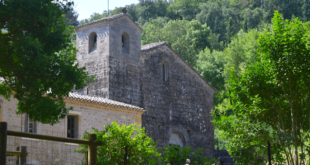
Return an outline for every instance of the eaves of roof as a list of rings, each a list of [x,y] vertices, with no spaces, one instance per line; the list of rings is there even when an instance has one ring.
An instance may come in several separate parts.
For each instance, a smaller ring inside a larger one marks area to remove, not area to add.
[[[128,104],[120,102],[105,98],[94,96],[83,95],[81,94],[70,92],[68,97],[67,98],[78,100],[80,100],[90,102],[102,104],[115,106],[125,108],[136,110],[143,112],[145,112],[145,110],[144,109],[137,106],[135,106]]]

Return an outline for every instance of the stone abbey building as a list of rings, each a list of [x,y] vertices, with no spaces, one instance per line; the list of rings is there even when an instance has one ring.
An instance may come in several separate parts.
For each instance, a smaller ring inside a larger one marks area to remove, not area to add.
[[[68,117],[53,126],[31,121],[27,114],[17,115],[16,112],[18,100],[13,98],[9,101],[0,96],[0,121],[8,122],[8,130],[81,139],[85,131],[90,132],[92,127],[103,131],[103,126],[115,121],[119,124],[128,124],[135,123],[142,124],[148,135],[158,142],[159,147],[166,145],[190,146],[194,148],[203,147],[206,156],[211,157],[215,156],[214,143],[214,128],[211,122],[212,118],[210,111],[214,108],[213,97],[216,90],[187,63],[165,42],[154,43],[141,46],[141,36],[142,30],[125,12],[116,15],[98,20],[76,27],[77,39],[76,44],[78,51],[76,55],[80,67],[85,67],[90,75],[96,75],[95,82],[82,89],[72,91],[65,100],[67,107],[73,107],[73,110],[68,112]],[[27,164],[75,164],[80,162],[81,154],[75,153],[74,149],[79,149],[78,145],[33,139],[8,136],[7,151],[14,151],[17,146],[27,146]]]
[[[81,94],[106,98],[143,108],[146,112],[142,116],[142,126],[146,128],[146,132],[158,143],[159,147],[169,144],[175,144],[181,146],[191,146],[194,148],[202,147],[206,152],[205,154],[210,157],[214,155],[214,128],[211,122],[212,117],[210,111],[214,108],[213,95],[217,90],[213,87],[203,78],[187,63],[165,42],[154,43],[141,46],[141,36],[142,30],[124,11],[123,13],[91,22],[87,24],[76,27],[77,38],[76,43],[78,51],[76,56],[80,67],[85,67],[90,75],[96,75],[96,80],[85,89],[74,91]]]

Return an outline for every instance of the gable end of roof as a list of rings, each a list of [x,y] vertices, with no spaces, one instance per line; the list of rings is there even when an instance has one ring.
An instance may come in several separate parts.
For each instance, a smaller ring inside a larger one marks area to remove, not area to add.
[[[217,92],[218,90],[214,87],[206,80],[190,65],[174,50],[172,49],[168,43],[164,42],[156,42],[158,43],[153,43],[145,45],[142,45],[141,47],[141,51],[145,51],[147,52],[165,45],[166,46],[172,51],[190,68],[204,81],[212,88]]]

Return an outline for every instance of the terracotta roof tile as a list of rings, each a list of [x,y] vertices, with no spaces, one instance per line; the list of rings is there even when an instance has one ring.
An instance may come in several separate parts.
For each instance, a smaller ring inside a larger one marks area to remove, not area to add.
[[[144,109],[137,106],[135,106],[128,104],[112,100],[105,98],[95,96],[81,95],[83,94],[74,93],[70,92],[68,98],[79,100],[87,101],[89,102],[93,102],[101,104],[111,105],[120,107],[132,109],[141,111],[145,111]]]

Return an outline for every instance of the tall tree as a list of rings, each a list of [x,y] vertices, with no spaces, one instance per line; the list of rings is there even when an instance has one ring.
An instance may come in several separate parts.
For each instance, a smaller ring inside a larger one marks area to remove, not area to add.
[[[308,44],[310,39],[309,29],[297,18],[292,21],[288,20],[284,21],[281,14],[275,12],[272,22],[272,29],[266,31],[259,37],[258,42],[257,56],[254,62],[250,64],[241,76],[237,76],[235,69],[231,69],[231,76],[229,82],[230,97],[232,98],[234,115],[228,117],[224,115],[214,121],[215,125],[224,131],[224,138],[230,139],[227,146],[231,154],[235,156],[243,156],[252,152],[257,154],[264,153],[261,157],[261,162],[266,161],[266,142],[271,141],[274,145],[273,150],[274,156],[271,158],[276,162],[284,162],[295,165],[310,163],[305,161],[309,158],[310,147],[308,142],[310,139],[309,133],[310,127],[310,88],[308,84],[310,84],[310,49]],[[250,160],[241,157],[239,160],[243,163],[249,163]],[[258,159],[252,159],[259,163]]]
[[[221,51],[214,50],[212,53],[208,47],[206,47],[204,51],[201,51],[198,55],[197,64],[195,69],[213,86],[219,91],[224,89],[224,79],[223,75],[225,60],[224,53]]]
[[[229,19],[230,18],[234,19],[237,17],[231,9],[220,8],[222,7],[217,3],[208,2],[203,4],[200,7],[201,10],[199,14],[196,15],[196,19],[203,24],[205,24],[206,23],[210,28],[212,32],[212,33],[219,34],[219,41],[225,41],[226,37],[226,26],[225,21],[226,23]],[[230,27],[231,29],[236,28],[231,26],[238,26],[236,23],[238,22],[234,22]],[[238,28],[238,30],[236,32],[240,30]]]
[[[230,28],[234,25],[233,24],[231,16],[227,22],[226,31],[226,41],[229,42],[230,42],[230,39],[232,35],[232,28]]]
[[[244,32],[247,32],[248,30],[247,15],[247,13],[245,13],[244,23],[243,24],[243,28]]]
[[[182,19],[187,20],[191,20],[195,18],[196,14],[197,14],[200,12],[200,8],[199,7],[202,3],[203,2],[208,2],[205,0],[199,0],[201,1],[193,0],[178,0],[171,3],[170,4],[167,10],[170,12],[175,13],[175,14],[180,16]]]
[[[54,124],[66,116],[68,111],[63,100],[73,88],[79,89],[85,87],[87,83],[91,82],[93,78],[88,76],[84,68],[79,68],[75,58],[76,50],[71,43],[70,37],[74,30],[65,24],[65,19],[62,15],[72,8],[73,3],[67,1],[41,0],[32,0],[31,2],[27,0],[0,0],[0,28],[7,30],[0,33],[0,75],[4,80],[0,85],[0,95],[3,95],[7,100],[13,95],[18,101],[17,114],[28,113],[30,119],[44,123]]]
[[[156,42],[165,41],[189,63],[190,65],[195,66],[196,64],[196,54],[203,50],[207,47],[212,48],[211,41],[211,30],[206,24],[202,24],[195,20],[190,22],[186,20],[174,20],[176,21],[171,20],[164,24],[162,22],[167,20],[163,18],[157,18],[159,19],[151,20],[150,22],[143,32],[141,37],[142,41],[142,44],[146,44]]]
[[[80,15],[72,8],[71,8],[65,13],[65,17],[67,18],[65,21],[66,25],[73,26],[78,26],[79,24],[78,20],[76,19],[78,19],[78,15]]]
[[[310,20],[310,1],[308,0],[303,0],[302,11],[302,20],[305,22]]]

